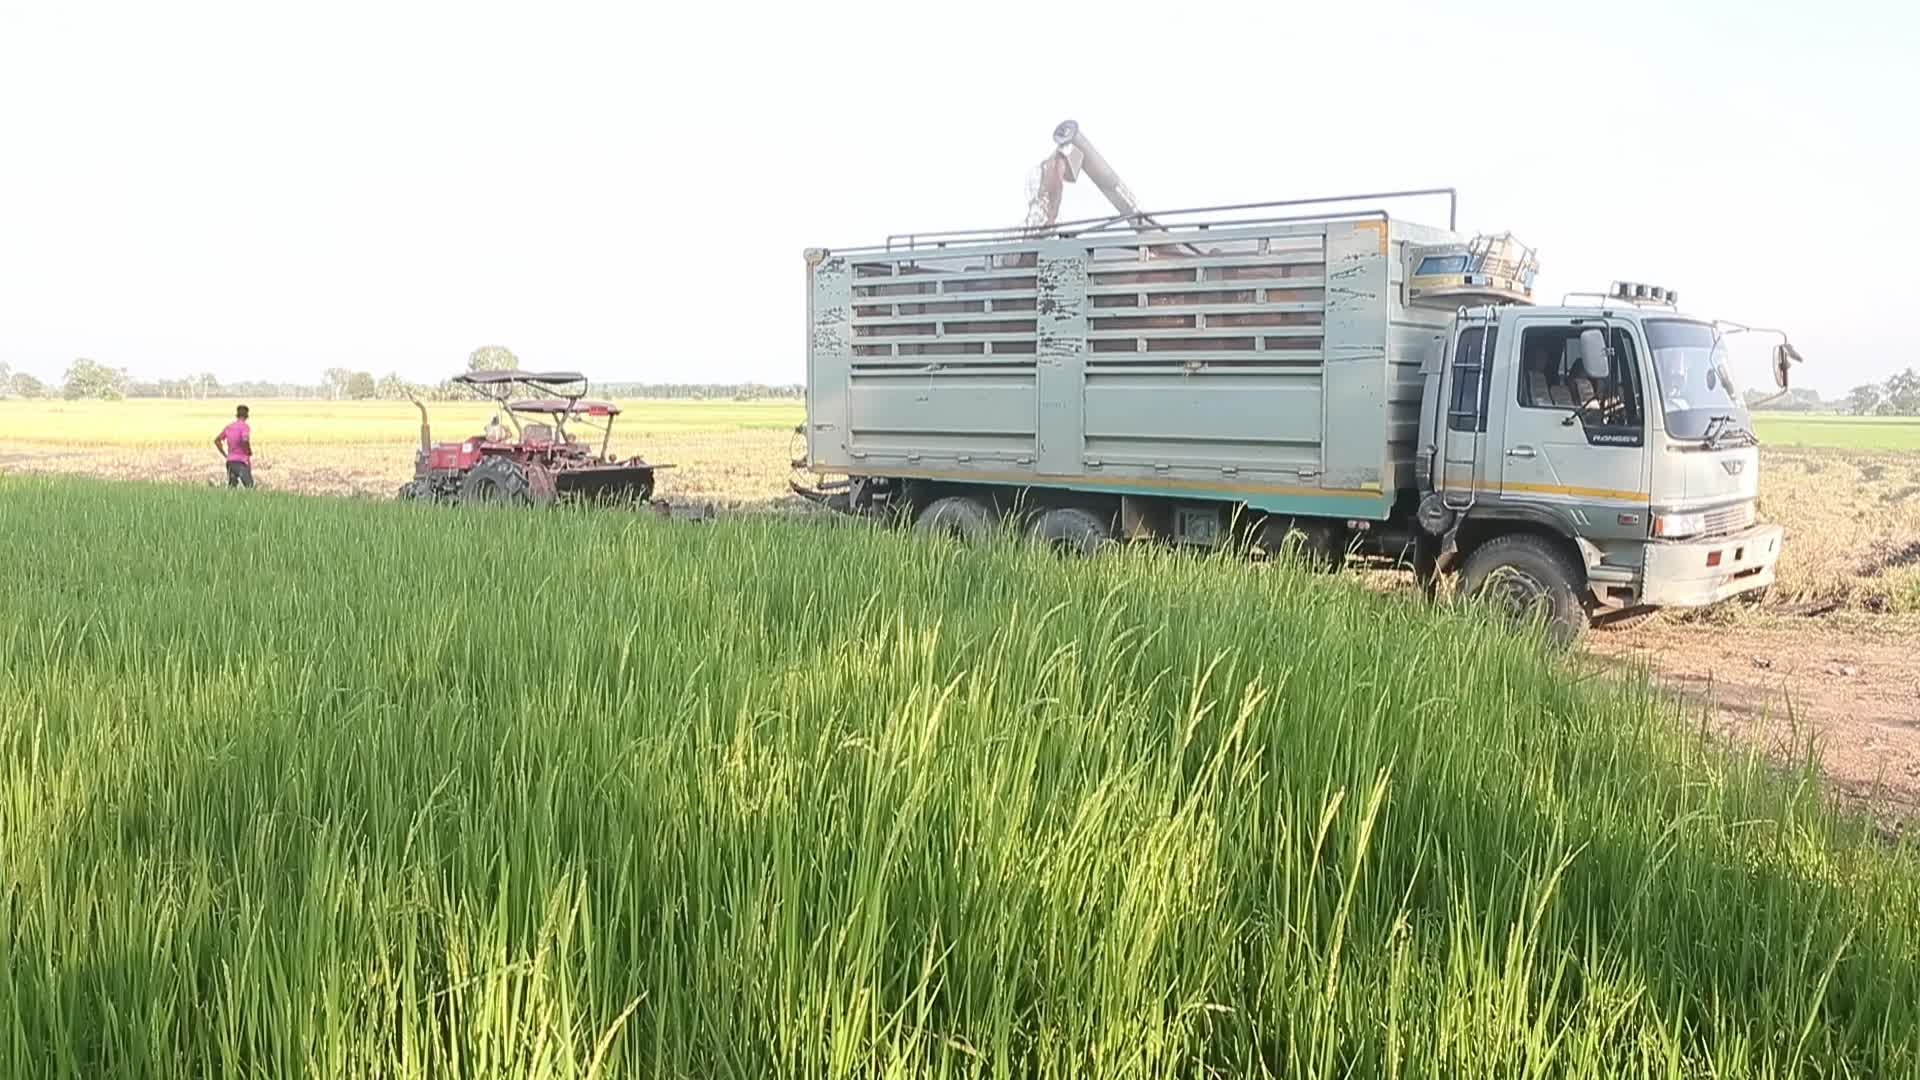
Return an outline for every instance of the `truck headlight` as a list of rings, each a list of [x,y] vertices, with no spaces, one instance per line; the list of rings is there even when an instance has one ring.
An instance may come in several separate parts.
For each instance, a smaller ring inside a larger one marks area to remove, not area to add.
[[[1694,536],[1706,531],[1706,514],[1698,512],[1690,513],[1655,514],[1653,518],[1653,535],[1658,538],[1679,539]]]

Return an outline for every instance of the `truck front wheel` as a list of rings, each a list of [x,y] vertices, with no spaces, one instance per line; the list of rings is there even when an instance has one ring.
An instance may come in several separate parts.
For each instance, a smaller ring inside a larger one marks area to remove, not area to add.
[[[1477,547],[1466,559],[1461,574],[1460,593],[1470,600],[1484,601],[1516,622],[1543,616],[1550,637],[1559,645],[1572,645],[1587,627],[1588,616],[1581,600],[1584,575],[1569,557],[1545,539],[1527,534],[1499,537]]]

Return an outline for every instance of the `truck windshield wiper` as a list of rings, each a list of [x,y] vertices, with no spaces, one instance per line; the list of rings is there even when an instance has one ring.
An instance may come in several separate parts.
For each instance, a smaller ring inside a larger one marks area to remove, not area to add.
[[[1720,449],[1732,440],[1732,445],[1758,445],[1759,441],[1756,434],[1752,431],[1734,424],[1734,418],[1730,413],[1711,417],[1702,436],[1704,445],[1709,449]]]

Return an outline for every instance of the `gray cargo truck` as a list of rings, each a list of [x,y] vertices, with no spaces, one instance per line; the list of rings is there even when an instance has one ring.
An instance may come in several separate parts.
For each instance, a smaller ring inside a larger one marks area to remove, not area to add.
[[[797,463],[818,479],[798,490],[850,512],[894,514],[919,528],[977,537],[1001,522],[1075,551],[1120,540],[1242,545],[1257,553],[1292,543],[1306,556],[1339,563],[1352,558],[1409,569],[1424,586],[1457,573],[1461,592],[1542,614],[1563,641],[1593,625],[1622,625],[1664,607],[1699,607],[1767,589],[1780,556],[1783,530],[1757,521],[1758,439],[1728,371],[1725,335],[1746,329],[1683,315],[1667,291],[1629,283],[1553,306],[1533,303],[1534,254],[1508,235],[1469,237],[1454,232],[1453,192],[1388,193],[1445,196],[1446,228],[1413,223],[1384,209],[1328,209],[1332,201],[1303,201],[891,239],[884,246],[806,252],[808,293],[806,457]],[[1784,341],[1774,349],[1776,381],[1798,357]],[[1385,204],[1388,196],[1342,197],[1339,206]]]

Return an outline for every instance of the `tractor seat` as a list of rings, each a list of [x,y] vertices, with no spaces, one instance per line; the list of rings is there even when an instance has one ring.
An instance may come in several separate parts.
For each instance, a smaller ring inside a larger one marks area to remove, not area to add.
[[[523,440],[529,442],[553,442],[554,434],[552,427],[546,423],[536,422],[530,422],[522,425],[522,432]]]

